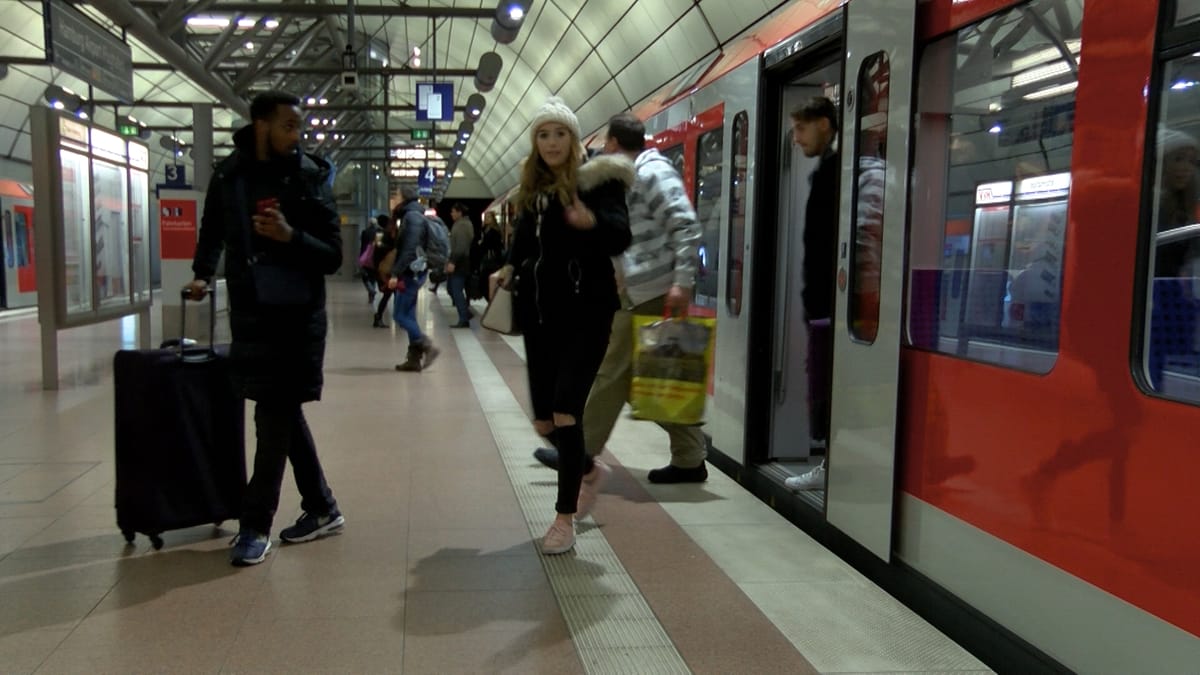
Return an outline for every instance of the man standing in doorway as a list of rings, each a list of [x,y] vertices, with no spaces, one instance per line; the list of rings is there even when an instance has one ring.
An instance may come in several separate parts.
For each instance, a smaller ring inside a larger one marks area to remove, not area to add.
[[[232,334],[230,365],[235,384],[244,396],[254,401],[257,442],[252,479],[247,486],[238,535],[230,554],[233,566],[262,563],[270,549],[270,534],[287,462],[291,461],[304,512],[297,522],[279,533],[283,542],[306,542],[342,528],[345,521],[327,484],[310,431],[302,412],[301,403],[319,400],[323,384],[323,362],[327,329],[325,276],[338,270],[343,255],[340,223],[328,181],[332,168],[326,160],[300,152],[299,141],[304,125],[299,98],[279,91],[259,94],[251,104],[251,124],[234,134],[235,152],[218,166],[208,189],[193,266],[195,280],[187,286],[190,300],[203,299],[224,249]]]
[[[600,486],[611,469],[593,458],[602,452],[630,392],[632,375],[632,319],[635,314],[661,316],[666,308],[685,315],[690,304],[698,263],[698,245],[703,233],[680,176],[669,160],[653,148],[645,148],[645,126],[636,116],[624,112],[610,119],[604,149],[606,153],[623,153],[635,162],[636,183],[626,195],[634,244],[622,255],[617,270],[622,306],[614,317],[608,349],[590,392],[584,414],[585,449],[589,457],[576,515],[581,518],[591,510]],[[699,426],[659,423],[670,437],[671,464],[650,471],[647,478],[654,483],[704,482],[707,478],[705,438]],[[551,468],[557,468],[559,458],[555,449],[539,448],[534,453],[537,459]]]
[[[836,143],[838,128],[838,115],[836,105],[827,97],[814,97],[791,113],[793,140],[807,157],[820,159],[818,165],[809,178],[810,188],[805,214],[802,300],[809,331],[807,371],[808,375],[811,444],[819,448],[827,445],[829,425],[829,400],[831,391],[832,357],[830,326],[834,296],[834,276],[838,222],[839,171],[840,163]],[[786,479],[785,485],[792,489],[821,489],[825,487],[826,464],[824,458],[819,465],[806,473]]]

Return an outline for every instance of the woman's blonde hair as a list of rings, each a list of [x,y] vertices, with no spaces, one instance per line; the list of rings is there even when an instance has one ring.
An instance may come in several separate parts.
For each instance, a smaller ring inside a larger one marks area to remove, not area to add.
[[[541,158],[535,141],[532,145],[530,154],[523,162],[517,202],[522,210],[534,208],[538,194],[550,193],[556,196],[562,204],[568,205],[574,202],[578,171],[583,159],[582,145],[571,131],[570,155],[563,170],[558,172],[551,169]]]

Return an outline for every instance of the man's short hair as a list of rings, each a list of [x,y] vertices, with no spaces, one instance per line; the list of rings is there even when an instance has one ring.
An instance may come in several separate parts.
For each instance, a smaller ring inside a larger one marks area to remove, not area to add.
[[[818,96],[810,99],[805,103],[791,112],[791,118],[797,121],[812,122],[823,118],[828,120],[832,130],[836,132],[838,128],[838,117],[836,105],[828,97]]]
[[[407,183],[402,185],[401,184],[400,193],[404,202],[416,200],[419,198],[419,188],[414,184]]]
[[[257,95],[253,100],[250,107],[251,121],[264,120],[268,121],[272,119],[281,105],[298,107],[302,104],[298,97],[283,91],[271,90]]]
[[[645,127],[642,121],[631,113],[625,112],[613,116],[609,121],[607,136],[614,139],[622,150],[629,151],[642,151],[645,147]]]
[[[455,202],[450,208],[457,211],[464,216],[469,215],[469,211],[467,206],[461,202]]]
[[[389,226],[390,222],[389,216],[385,214],[379,214],[376,218],[376,222],[379,227],[385,229]]]

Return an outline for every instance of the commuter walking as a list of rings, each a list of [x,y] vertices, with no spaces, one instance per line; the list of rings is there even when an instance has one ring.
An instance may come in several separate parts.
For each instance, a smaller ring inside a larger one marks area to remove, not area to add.
[[[419,290],[427,278],[427,262],[423,252],[427,246],[429,234],[424,208],[418,199],[419,194],[416,185],[406,184],[401,187],[402,204],[398,206],[393,216],[399,228],[395,260],[391,268],[388,286],[395,294],[393,317],[395,323],[406,331],[409,341],[406,360],[394,368],[399,372],[418,372],[432,364],[440,351],[422,331],[416,317],[416,307]]]
[[[626,194],[633,243],[619,259],[621,309],[614,316],[609,345],[589,395],[585,411],[586,474],[602,481],[608,470],[596,457],[603,451],[632,388],[633,315],[663,316],[665,309],[687,315],[698,265],[698,247],[702,232],[681,177],[669,160],[653,148],[645,149],[645,129],[641,120],[628,112],[610,118],[603,151],[629,157],[634,163],[636,178],[633,188]],[[699,426],[659,423],[670,439],[671,462],[666,466],[649,471],[648,479],[655,483],[703,482],[707,479],[705,438]],[[558,469],[559,453],[552,448],[538,448],[533,454],[542,464]],[[577,515],[586,515],[591,509],[600,484],[582,492]]]
[[[287,462],[291,462],[302,501],[303,516],[279,534],[284,542],[306,542],[341,528],[345,522],[326,480],[301,405],[321,398],[327,325],[325,276],[338,271],[342,257],[340,223],[328,181],[332,166],[325,160],[299,151],[303,120],[299,98],[279,91],[259,94],[251,104],[251,124],[234,134],[236,151],[218,166],[207,193],[193,267],[195,278],[188,286],[190,299],[199,300],[205,296],[223,250],[226,254],[226,278],[228,283],[232,337],[230,364],[235,384],[244,396],[255,401],[256,448],[252,478],[247,486],[239,531],[229,557],[236,567],[261,563],[271,549],[270,534]]]
[[[617,155],[599,157],[584,164],[577,116],[560,98],[552,97],[534,111],[531,128],[531,150],[522,168],[518,200],[520,215],[508,263],[497,272],[497,280],[507,286],[517,276],[517,318],[523,332],[535,430],[558,448],[560,460],[556,516],[541,543],[544,554],[566,553],[575,545],[574,523],[584,474],[584,405],[608,344],[613,314],[620,306],[611,258],[628,249],[631,239],[624,191],[633,183],[633,167],[628,158]]]
[[[467,207],[460,202],[451,206],[451,217],[453,224],[450,234],[450,257],[446,266],[448,290],[458,315],[458,322],[452,326],[458,328],[470,327],[470,310],[466,294],[466,288],[471,269],[470,251],[474,236],[474,227],[469,219]]]

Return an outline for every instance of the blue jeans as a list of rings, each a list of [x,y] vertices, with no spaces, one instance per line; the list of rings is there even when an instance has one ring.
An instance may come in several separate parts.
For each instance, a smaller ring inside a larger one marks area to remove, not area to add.
[[[457,270],[449,276],[447,281],[449,294],[457,310],[459,323],[468,323],[470,318],[469,307],[465,292],[468,275],[466,272],[460,273]]]
[[[416,315],[416,308],[418,293],[426,278],[427,273],[423,272],[418,275],[406,274],[402,277],[405,287],[403,291],[397,290],[394,297],[393,316],[395,323],[403,328],[407,332],[410,344],[414,345],[424,343],[426,337],[421,331]]]

